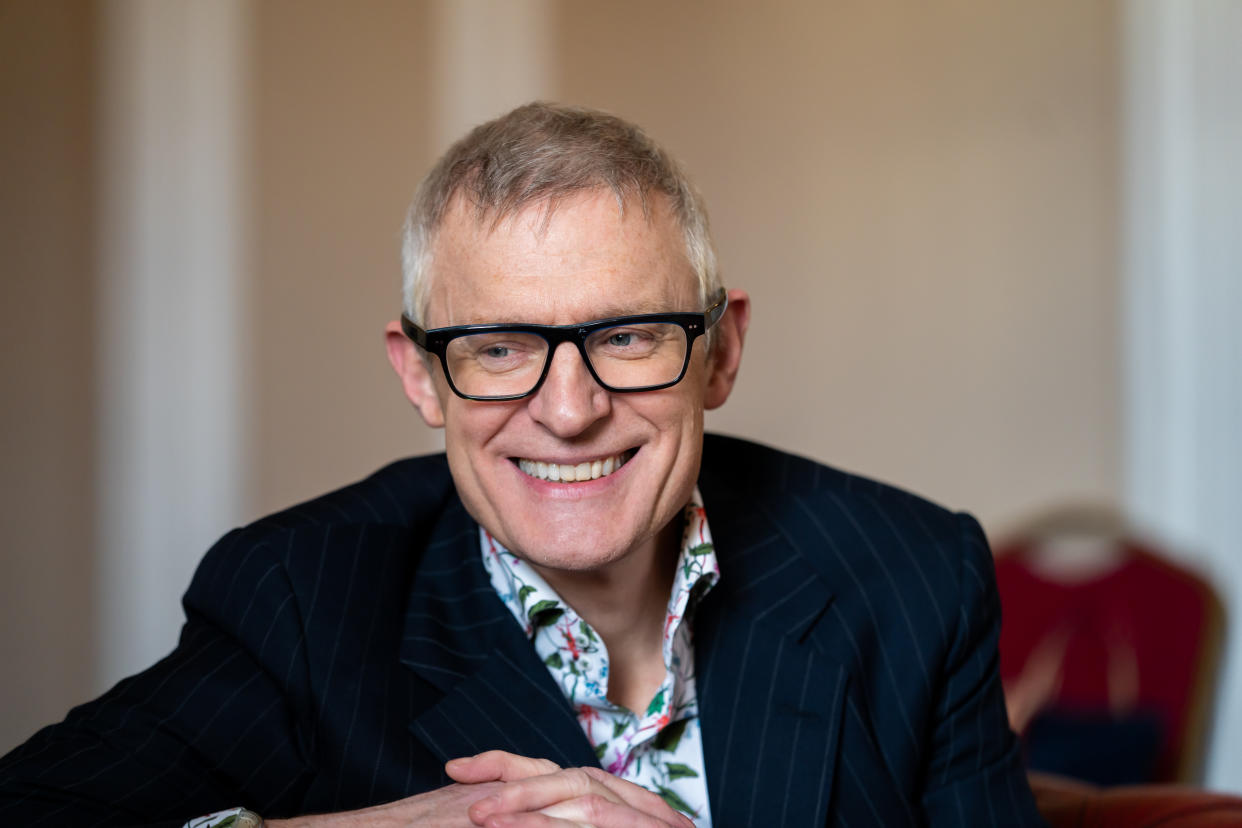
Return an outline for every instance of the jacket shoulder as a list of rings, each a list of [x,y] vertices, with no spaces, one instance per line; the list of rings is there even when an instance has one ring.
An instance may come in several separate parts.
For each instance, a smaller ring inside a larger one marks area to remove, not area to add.
[[[750,537],[767,538],[807,563],[834,594],[837,611],[855,620],[859,647],[882,648],[899,639],[906,648],[916,647],[928,653],[927,665],[936,661],[929,653],[946,649],[959,620],[958,608],[972,595],[992,603],[995,592],[990,551],[981,528],[971,515],[953,512],[908,491],[770,448],[731,438],[714,438],[707,444],[700,484],[714,536],[721,516],[717,546],[728,545],[736,529]]]
[[[252,534],[316,527],[326,528],[357,524],[369,524],[399,527],[415,525],[428,516],[434,516],[454,490],[445,455],[441,453],[399,460],[389,464],[361,480],[259,519],[242,530]]]
[[[805,457],[742,439],[712,434],[705,437],[701,483],[708,498],[707,488],[724,497],[752,503],[761,508],[779,513],[808,510],[827,519],[870,524],[878,520],[890,530],[939,539],[959,538],[962,517],[917,494],[880,481],[833,467]]]
[[[418,563],[419,551],[446,512],[459,507],[445,457],[438,454],[395,461],[359,481],[232,530],[213,545],[202,560],[184,600],[187,609],[212,607],[211,615],[246,611],[230,604],[249,599],[250,590],[241,585],[258,580],[275,568],[296,592],[315,591],[319,584],[373,575],[378,581]]]

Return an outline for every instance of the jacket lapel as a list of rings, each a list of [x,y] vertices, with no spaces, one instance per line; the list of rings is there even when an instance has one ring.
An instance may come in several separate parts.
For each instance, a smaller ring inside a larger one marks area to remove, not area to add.
[[[445,694],[436,704],[416,715],[409,730],[443,761],[497,748],[525,756],[547,758],[564,767],[598,764],[594,754],[568,704],[513,617],[494,592],[481,562],[477,526],[455,496],[436,523],[411,589],[400,661]]]
[[[702,603],[695,621],[697,684],[710,803],[715,825],[825,825],[836,778],[849,679],[844,645],[832,631],[832,592],[784,533],[779,522],[752,503],[701,482],[721,569],[721,581]]]

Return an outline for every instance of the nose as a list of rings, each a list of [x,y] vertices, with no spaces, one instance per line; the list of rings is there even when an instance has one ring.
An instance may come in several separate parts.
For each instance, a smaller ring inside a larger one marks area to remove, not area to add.
[[[581,354],[572,343],[564,342],[553,353],[546,378],[537,392],[528,399],[527,407],[532,418],[559,438],[570,438],[581,434],[611,412],[611,397],[609,392],[599,385],[591,374]]]

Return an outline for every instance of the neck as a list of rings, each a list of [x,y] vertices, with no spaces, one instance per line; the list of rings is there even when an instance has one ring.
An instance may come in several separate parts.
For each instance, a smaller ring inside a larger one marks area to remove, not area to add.
[[[547,582],[601,638],[607,648],[609,661],[609,699],[641,714],[661,683],[665,672],[662,647],[664,623],[680,550],[681,523],[680,515],[657,535],[618,560],[599,570],[581,572],[536,568]]]

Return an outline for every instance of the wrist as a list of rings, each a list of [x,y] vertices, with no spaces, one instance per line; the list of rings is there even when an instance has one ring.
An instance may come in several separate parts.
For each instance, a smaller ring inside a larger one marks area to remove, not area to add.
[[[183,828],[271,828],[258,814],[243,807],[236,807],[216,812],[193,819],[187,822]]]

